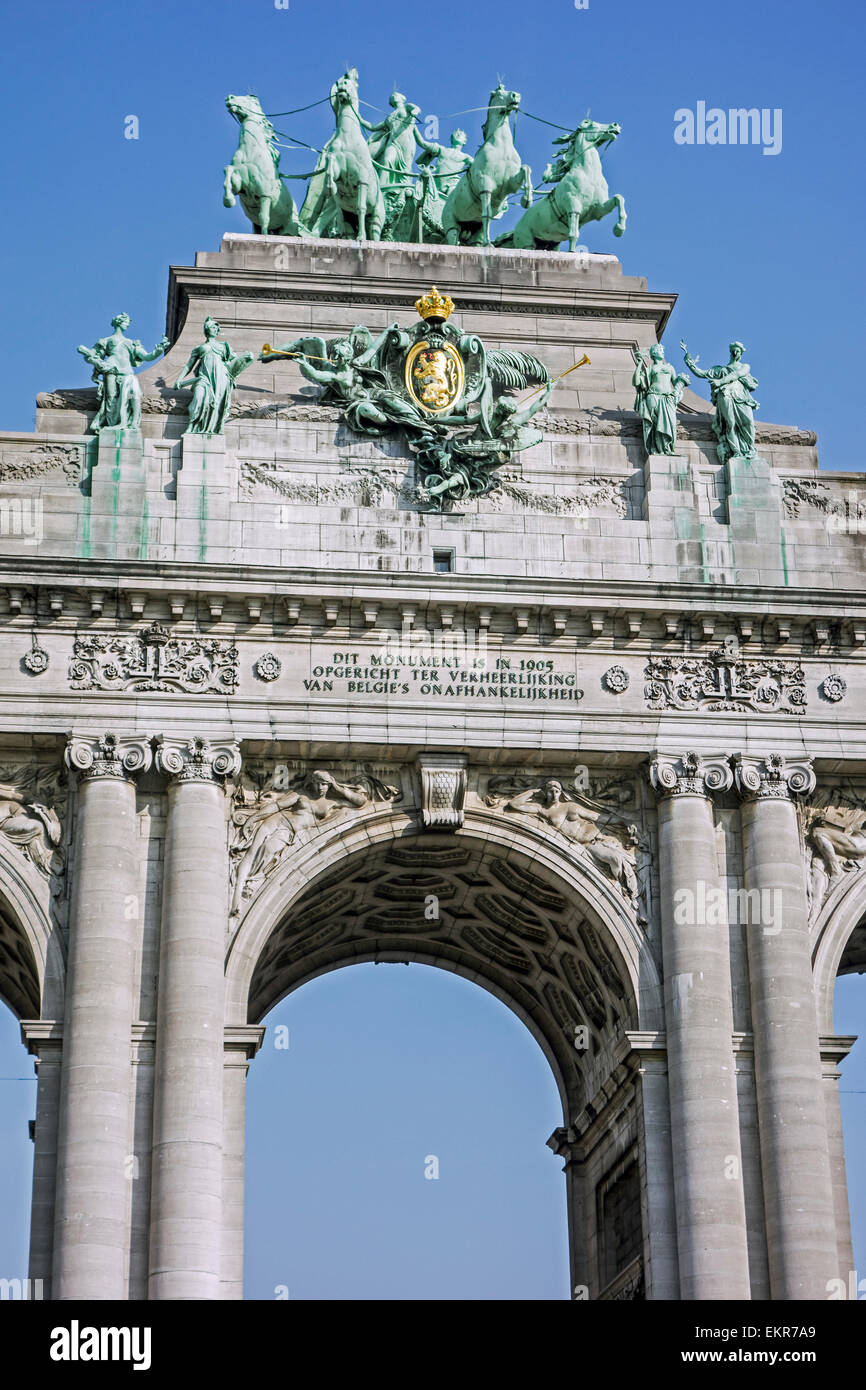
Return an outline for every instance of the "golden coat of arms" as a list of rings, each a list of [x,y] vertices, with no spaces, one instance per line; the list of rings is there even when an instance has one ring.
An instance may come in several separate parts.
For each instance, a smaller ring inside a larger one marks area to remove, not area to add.
[[[456,347],[450,343],[437,342],[432,344],[428,339],[423,339],[414,345],[406,356],[404,381],[406,389],[414,401],[421,409],[430,414],[439,414],[451,410],[463,394],[465,379],[465,370],[462,358]]]

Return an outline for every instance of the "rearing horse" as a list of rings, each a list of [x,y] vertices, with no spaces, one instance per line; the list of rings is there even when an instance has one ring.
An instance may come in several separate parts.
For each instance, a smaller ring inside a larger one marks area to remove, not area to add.
[[[352,68],[332,86],[330,97],[336,120],[336,131],[324,147],[310,182],[301,213],[302,220],[314,236],[355,236],[360,240],[379,240],[385,220],[385,208],[379,181],[362,127],[358,109],[358,72]],[[355,219],[355,225],[346,220],[345,213]]]
[[[553,143],[565,146],[553,164],[546,168],[542,182],[556,184],[555,188],[524,214],[513,229],[497,238],[495,245],[520,249],[555,249],[567,238],[570,251],[574,251],[581,227],[589,221],[601,219],[616,208],[619,217],[613,229],[615,236],[623,236],[626,225],[625,202],[621,194],[610,195],[601,164],[601,151],[620,134],[619,124],[598,124],[587,117],[574,131]]]
[[[520,93],[508,90],[500,83],[490,96],[487,117],[483,130],[483,143],[469,168],[447,197],[442,212],[442,227],[448,244],[490,245],[490,222],[504,213],[509,195],[523,187],[522,207],[531,208],[533,196],[531,170],[521,159],[515,148],[508,117],[520,108]]]
[[[225,168],[224,191],[224,206],[233,207],[239,195],[244,212],[251,222],[256,233],[278,235],[304,236],[305,232],[299,221],[295,203],[279,174],[279,152],[276,146],[274,128],[264,113],[258,98],[253,95],[230,95],[226,99],[226,106],[241,128],[239,144],[231,164]]]

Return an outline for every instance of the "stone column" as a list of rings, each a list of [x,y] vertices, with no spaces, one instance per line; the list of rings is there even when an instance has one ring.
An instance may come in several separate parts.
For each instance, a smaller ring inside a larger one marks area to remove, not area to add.
[[[767,1231],[771,1297],[775,1300],[824,1299],[828,1280],[837,1276],[835,1215],[811,962],[804,857],[793,796],[812,791],[816,780],[808,758],[791,761],[776,753],[765,757],[739,754],[735,761],[736,782],[743,799],[741,811],[745,892],[750,895],[750,923],[747,933],[758,1118]]]
[[[690,753],[679,757],[660,755],[653,759],[649,777],[659,796],[659,859],[666,1030],[680,1290],[684,1300],[749,1299],[750,1291],[735,1068],[733,1056],[733,1018],[726,894],[720,884],[710,793],[730,788],[733,774],[725,758],[704,759]]]
[[[29,1261],[29,1275],[32,1285],[40,1289],[40,1298],[51,1299],[56,1179],[57,1175],[57,1140],[62,1050],[62,1030],[60,1025],[50,1021],[28,1020],[21,1023],[22,1037],[30,1053],[35,1055],[38,1081],[35,1125]]]
[[[224,1046],[223,1186],[222,1190],[223,1234],[221,1298],[226,1300],[243,1299],[244,1187],[245,1123],[245,1092],[249,1063],[261,1046],[265,1031],[263,1026],[241,1025],[226,1028]]]
[[[139,891],[134,775],[150,767],[150,743],[107,735],[101,738],[72,737],[66,749],[66,762],[79,778],[77,806],[58,1129],[57,1185],[55,1215],[53,1297],[60,1300],[106,1300],[126,1298],[128,1243],[128,1170],[131,1085],[131,1028],[134,1015],[134,953]]]
[[[820,1041],[827,1119],[829,1153],[835,1200],[838,1267],[837,1277],[848,1280],[850,1271],[854,1271],[854,1263],[850,1212],[845,1159],[839,1084],[843,1074],[839,1071],[839,1063],[845,1059],[856,1041],[856,1036],[821,1036]]]
[[[588,1301],[598,1281],[594,1276],[590,1251],[590,1233],[595,1227],[595,1215],[591,1211],[588,1199],[587,1168],[583,1146],[574,1128],[561,1126],[556,1129],[547,1141],[547,1146],[559,1157],[563,1159],[566,1188],[571,1290],[571,1298],[575,1301]]]
[[[633,1071],[640,1137],[639,1154],[646,1296],[654,1301],[675,1300],[679,1297],[679,1282],[676,1214],[673,1187],[673,1156],[671,1146],[671,1116],[664,1036],[656,1033],[629,1031],[617,1047],[615,1056]]]
[[[149,1298],[167,1300],[218,1299],[221,1295],[224,960],[228,903],[228,843],[223,779],[240,769],[240,752],[235,744],[212,745],[200,737],[189,741],[160,739],[156,766],[169,778],[155,1064]]]

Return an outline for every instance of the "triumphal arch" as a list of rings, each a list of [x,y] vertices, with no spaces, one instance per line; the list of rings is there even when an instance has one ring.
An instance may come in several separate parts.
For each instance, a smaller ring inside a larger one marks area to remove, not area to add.
[[[90,383],[39,395],[35,434],[0,434],[3,659],[0,746],[0,990],[39,1066],[30,1273],[53,1299],[232,1299],[242,1295],[244,1092],[270,1007],[313,976],[358,961],[420,961],[462,974],[504,1000],[543,1048],[562,1095],[562,1123],[547,1141],[565,1170],[574,1296],[596,1299],[819,1299],[853,1267],[838,1093],[839,1065],[854,1040],[832,1033],[835,976],[866,967],[866,706],[860,681],[866,632],[863,476],[820,472],[813,433],[762,422],[739,325],[719,324],[708,370],[688,350],[659,347],[675,296],[576,246],[577,223],[536,202],[499,246],[489,244],[490,197],[472,212],[469,164],[457,137],[411,200],[383,175],[369,206],[341,204],[337,173],[319,171],[303,208],[247,198],[253,227],[170,272],[166,338],[149,349],[120,312],[84,357]],[[555,188],[619,130],[584,121],[548,172]],[[356,74],[331,93],[339,132],[351,126]],[[360,140],[388,168],[390,126]],[[245,195],[245,164],[226,169],[226,201]],[[252,98],[230,98],[243,130],[257,119]],[[516,109],[500,88],[490,111]]]

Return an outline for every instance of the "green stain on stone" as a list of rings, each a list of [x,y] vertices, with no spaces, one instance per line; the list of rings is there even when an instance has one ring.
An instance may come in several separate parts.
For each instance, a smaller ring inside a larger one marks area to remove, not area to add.
[[[780,550],[785,587],[789,585],[789,575],[786,548],[786,538],[784,529],[780,530]]]
[[[143,505],[142,517],[139,542],[139,559],[148,559],[149,527],[149,508],[146,496]]]
[[[81,532],[80,555],[85,558],[91,558],[91,510],[92,500],[90,496],[85,496],[83,500]]]
[[[112,549],[116,555],[117,537],[117,523],[120,501],[121,455],[123,435],[122,428],[115,431],[115,460],[112,472],[112,484],[111,507],[112,516],[111,527],[111,537]]]
[[[208,514],[206,481],[203,481],[200,489],[199,508],[199,561],[205,561],[207,547],[207,524]],[[206,457],[203,451],[202,466],[203,474],[206,474]]]
[[[709,567],[707,561],[707,544],[705,534],[705,527],[702,521],[699,525],[699,536],[701,547],[702,581],[705,583],[710,583],[710,576]]]

